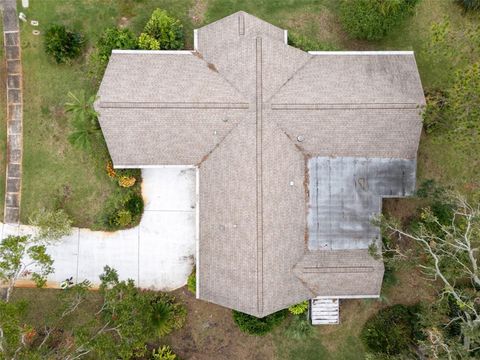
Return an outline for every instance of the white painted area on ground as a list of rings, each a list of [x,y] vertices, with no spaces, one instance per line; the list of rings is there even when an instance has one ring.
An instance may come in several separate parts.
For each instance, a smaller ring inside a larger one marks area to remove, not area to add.
[[[75,282],[87,279],[96,287],[99,283],[99,276],[106,264],[117,270],[121,279],[133,279],[140,287],[158,290],[173,290],[186,284],[187,277],[191,273],[195,260],[195,187],[196,170],[192,168],[158,168],[142,170],[143,181],[142,192],[145,202],[145,211],[139,226],[132,229],[119,231],[111,233],[74,228],[71,235],[61,239],[57,244],[48,246],[48,252],[54,259],[55,272],[48,277],[48,287],[59,287],[61,282],[72,276]],[[16,226],[0,223],[0,235],[2,239],[9,235],[26,235],[35,233],[34,227],[24,225]]]

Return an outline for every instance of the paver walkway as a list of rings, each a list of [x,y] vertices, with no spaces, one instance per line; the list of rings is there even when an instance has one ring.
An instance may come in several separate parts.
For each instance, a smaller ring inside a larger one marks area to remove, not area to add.
[[[4,218],[4,222],[8,224],[19,224],[21,190],[22,160],[22,133],[23,111],[22,80],[22,68],[18,18],[16,10],[16,0],[3,0],[3,20],[4,46],[6,59],[7,119],[7,161]]]
[[[48,277],[47,287],[58,288],[65,279],[72,277],[75,282],[88,279],[94,287],[99,285],[99,276],[106,264],[117,270],[121,279],[133,279],[139,287],[157,290],[172,290],[185,285],[187,277],[193,269],[196,246],[195,236],[196,212],[196,170],[191,168],[142,169],[143,182],[142,191],[145,202],[145,211],[139,226],[132,229],[119,231],[111,233],[74,228],[72,234],[64,238],[57,244],[47,247],[54,260],[55,272]],[[9,235],[33,234],[35,230],[32,226],[0,224],[0,240]],[[32,286],[31,281],[19,281],[18,286]]]

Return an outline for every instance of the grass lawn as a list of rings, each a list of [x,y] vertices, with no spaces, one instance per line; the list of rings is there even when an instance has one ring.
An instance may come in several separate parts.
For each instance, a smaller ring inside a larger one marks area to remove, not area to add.
[[[105,163],[96,160],[84,151],[75,148],[66,140],[70,131],[69,121],[64,111],[64,106],[69,91],[77,92],[83,90],[89,93],[97,92],[86,76],[85,56],[71,64],[65,65],[56,65],[44,52],[42,37],[32,35],[33,28],[27,24],[22,24],[22,42],[25,96],[24,129],[24,173],[22,193],[22,223],[27,222],[30,215],[39,208],[53,208],[59,204],[67,211],[77,226],[91,227],[95,225],[107,199],[112,196],[118,189],[117,185],[108,178],[105,172]],[[187,35],[191,33],[190,23],[186,18],[188,2],[166,1],[71,1],[44,0],[31,2],[30,7],[24,11],[28,18],[38,20],[40,24],[39,30],[43,32],[53,23],[62,23],[83,33],[87,40],[85,54],[89,52],[93,43],[104,28],[118,24],[121,21],[138,33],[152,12],[157,6],[165,7],[185,22]],[[191,44],[191,36],[187,37]]]

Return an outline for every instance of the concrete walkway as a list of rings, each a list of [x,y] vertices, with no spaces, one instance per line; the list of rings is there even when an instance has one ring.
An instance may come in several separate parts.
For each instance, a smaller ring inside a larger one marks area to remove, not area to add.
[[[23,110],[21,53],[18,20],[15,0],[3,0],[2,4],[3,12],[3,23],[4,45],[6,60],[7,115],[7,161],[4,218],[4,222],[10,224],[19,224],[21,191],[22,159],[22,144],[23,140],[22,135]]]
[[[139,287],[157,290],[172,290],[184,285],[193,268],[196,245],[195,239],[196,175],[195,169],[189,168],[142,169],[143,182],[142,191],[145,202],[145,211],[139,226],[132,229],[119,231],[111,233],[75,228],[70,236],[63,238],[58,244],[47,247],[54,260],[55,272],[49,276],[47,286],[55,288],[59,287],[61,282],[72,276],[75,282],[89,279],[94,287],[99,285],[99,276],[106,264],[118,270],[121,279],[133,279]],[[35,230],[32,226],[0,224],[1,238],[11,235],[33,234]],[[30,281],[21,281],[18,286],[33,286]]]

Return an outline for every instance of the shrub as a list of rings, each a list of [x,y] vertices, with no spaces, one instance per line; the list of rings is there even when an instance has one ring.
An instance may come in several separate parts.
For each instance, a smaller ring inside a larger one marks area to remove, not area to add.
[[[144,29],[144,33],[152,38],[157,40],[159,44],[159,49],[165,50],[174,49],[181,49],[184,45],[184,37],[183,26],[179,20],[169,16],[166,10],[156,9],[152,14]]]
[[[187,280],[187,287],[190,292],[194,294],[196,294],[196,271],[194,268],[192,272],[189,276]]]
[[[318,42],[311,39],[302,35],[297,34],[293,32],[289,32],[288,37],[288,41],[289,45],[293,46],[307,52],[310,51],[332,51],[339,50],[335,46]]]
[[[308,308],[308,301],[304,301],[302,302],[291,306],[287,309],[293,314],[296,315],[300,315],[306,312]]]
[[[79,56],[81,52],[84,41],[82,35],[79,33],[67,30],[65,26],[56,24],[54,24],[47,29],[44,40],[46,53],[54,58],[54,59],[58,64],[67,62]]]
[[[233,318],[235,323],[239,326],[240,330],[246,333],[253,335],[264,335],[271,331],[274,327],[278,325],[287,317],[288,311],[286,310],[282,310],[262,318],[260,318],[237,311],[233,310]]]
[[[125,209],[129,211],[132,215],[133,219],[134,218],[141,216],[143,212],[144,208],[144,204],[142,196],[136,193],[132,193],[130,197],[125,203]]]
[[[136,182],[136,178],[133,176],[120,176],[118,180],[118,183],[121,187],[128,188],[132,187],[135,183]]]
[[[460,5],[466,10],[480,10],[480,0],[456,0],[456,2]]]
[[[135,49],[137,44],[136,37],[133,32],[128,29],[120,29],[115,27],[111,27],[104,30],[97,42],[96,46],[99,58],[104,64],[107,64],[112,51],[112,50],[117,49]]]
[[[166,345],[159,347],[158,350],[153,349],[152,356],[153,360],[176,360],[178,359],[176,355],[168,345]]]
[[[395,355],[406,354],[410,351],[410,347],[415,344],[420,337],[420,332],[418,328],[419,319],[417,314],[420,310],[419,306],[394,305],[394,306],[382,309],[366,322],[361,332],[361,339],[367,349],[376,354]]]
[[[138,41],[138,47],[143,50],[160,50],[160,42],[156,39],[149,35],[145,33],[143,33],[139,36]]]
[[[120,227],[126,227],[131,224],[132,220],[132,215],[128,210],[124,210],[122,209],[116,213],[115,220],[114,220],[116,225],[117,225]]]
[[[174,330],[179,329],[184,325],[186,318],[186,308],[181,304],[175,302],[175,298],[165,293],[160,293],[155,295],[151,301],[151,305],[153,310],[151,316],[151,322],[154,329],[158,336],[166,336]]]
[[[433,90],[435,91],[426,92],[425,96],[426,98],[426,107],[423,113],[423,124],[426,132],[429,133],[435,132],[445,125],[444,122],[445,120],[444,113],[446,106],[447,101],[447,97],[446,93],[440,90]]]
[[[415,5],[418,0],[343,0],[340,7],[340,17],[346,31],[354,38],[370,40],[378,40],[384,36],[396,25],[409,14],[411,13]]]

